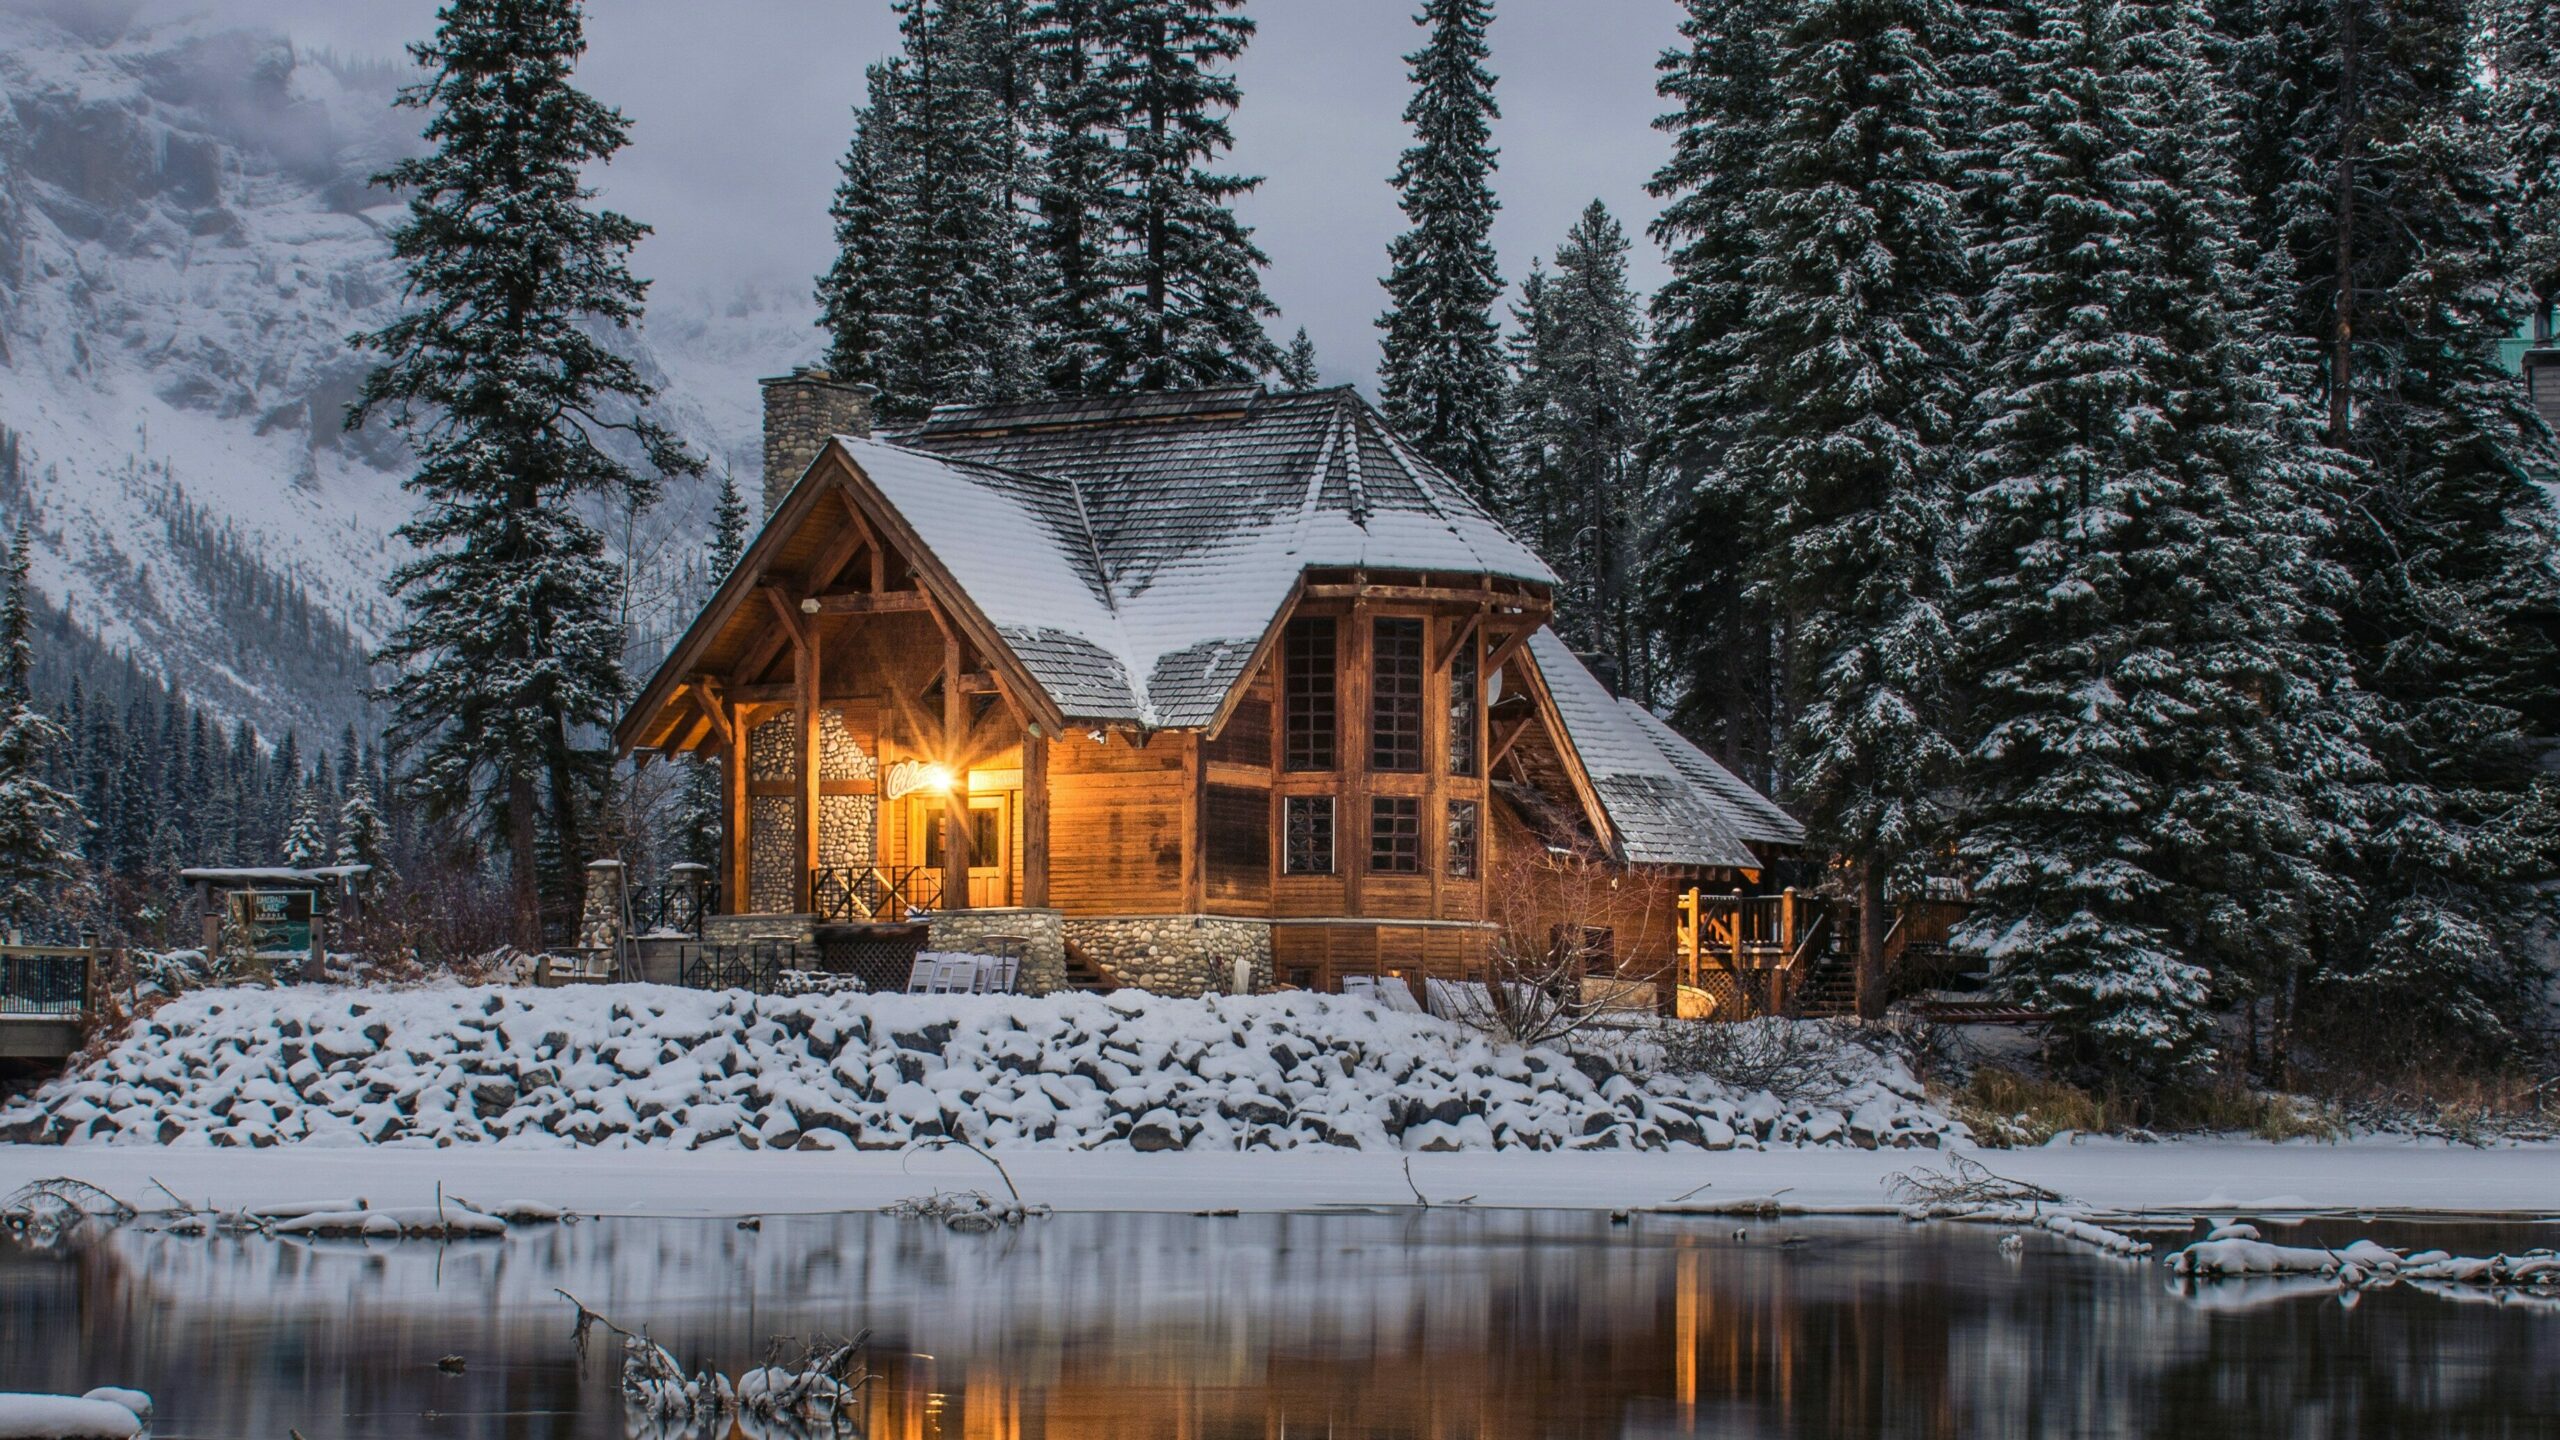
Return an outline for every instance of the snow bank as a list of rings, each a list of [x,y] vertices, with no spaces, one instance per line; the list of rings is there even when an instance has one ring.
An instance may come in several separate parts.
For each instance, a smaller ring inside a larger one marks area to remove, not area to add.
[[[142,1432],[150,1401],[138,1391],[98,1390],[80,1398],[18,1393],[0,1393],[0,1440],[128,1440]],[[126,1403],[127,1398],[141,1402],[140,1414]]]
[[[1775,1145],[1936,1147],[1963,1129],[1925,1104],[1910,1072],[1883,1057],[1826,1104],[1790,1103],[1693,1077],[1627,1075],[1608,1059],[1494,1042],[1467,1028],[1331,995],[1176,1000],[1142,995],[1025,997],[711,994],[658,987],[468,988],[447,985],[403,990],[303,988],[194,993],[158,1011],[100,1059],[0,1114],[0,1140],[265,1148],[285,1144],[897,1149],[947,1136],[986,1146],[1166,1150],[1752,1149]]]
[[[2517,1256],[2456,1257],[2438,1249],[2405,1254],[2365,1238],[2338,1248],[2282,1246],[2261,1241],[2253,1227],[2240,1225],[2217,1228],[2208,1237],[2166,1257],[2172,1273],[2204,1279],[2260,1275],[2299,1275],[2329,1277],[2350,1288],[2401,1281],[2464,1287],[2560,1289],[2560,1256],[2549,1250],[2533,1250]]]

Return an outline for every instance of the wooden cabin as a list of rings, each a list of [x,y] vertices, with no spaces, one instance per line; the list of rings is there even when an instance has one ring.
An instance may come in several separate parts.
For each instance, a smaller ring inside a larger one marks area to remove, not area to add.
[[[1620,699],[1547,628],[1554,575],[1348,389],[1274,395],[1252,387],[1069,403],[941,409],[912,432],[872,437],[866,392],[808,370],[766,383],[765,527],[619,725],[623,750],[717,760],[728,814],[711,938],[764,936],[847,947],[1021,945],[1026,989],[1095,977],[1183,994],[1278,982],[1333,989],[1347,974],[1480,977],[1496,944],[1578,934],[1617,971],[1652,976],[1670,961],[1677,890],[1746,888],[1803,844],[1798,824],[1638,705]]]

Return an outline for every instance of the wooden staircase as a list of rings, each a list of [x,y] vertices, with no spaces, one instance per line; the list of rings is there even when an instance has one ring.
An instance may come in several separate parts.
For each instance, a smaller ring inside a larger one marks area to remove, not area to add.
[[[1122,988],[1106,969],[1094,960],[1074,940],[1066,941],[1064,950],[1066,985],[1068,989],[1088,993],[1110,993]]]

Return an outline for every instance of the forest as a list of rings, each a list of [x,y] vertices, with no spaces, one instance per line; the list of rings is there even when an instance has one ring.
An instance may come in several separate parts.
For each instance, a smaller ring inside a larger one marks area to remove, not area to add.
[[[2547,341],[2560,283],[2560,6],[2512,0],[1682,0],[1681,42],[1657,62],[1664,159],[1643,218],[1590,205],[1523,276],[1504,277],[1489,238],[1501,198],[1495,0],[1420,0],[1396,193],[1408,225],[1381,259],[1379,403],[1412,444],[1532,543],[1562,577],[1556,626],[1576,648],[1807,822],[1840,891],[1874,910],[1952,877],[1974,900],[1960,941],[2014,998],[2053,1014],[2060,1058],[2115,1085],[2161,1087],[2220,1063],[2496,1070],[2549,1052],[2551,896],[2560,849],[2560,607],[2554,607],[2554,439],[2507,359],[2512,341]],[[321,755],[217,725],[143,672],[43,699],[63,732],[40,768],[90,815],[78,859],[117,895],[111,924],[147,926],[166,855],[290,850],[300,817],[380,791],[403,869],[473,875],[519,944],[566,925],[580,863],[611,840],[666,860],[698,852],[707,812],[698,776],[638,793],[601,741],[630,682],[598,498],[643,505],[703,467],[648,417],[651,387],[593,333],[642,323],[647,286],[627,265],[645,224],[597,206],[578,174],[630,142],[629,121],[571,83],[584,40],[576,0],[454,0],[401,103],[423,113],[429,152],[379,177],[408,207],[392,236],[417,304],[365,344],[379,365],[349,419],[402,429],[419,455],[411,561],[390,586],[405,621],[379,655],[387,731]],[[870,67],[833,204],[840,253],[813,296],[831,369],[877,387],[887,427],[944,404],[1316,379],[1305,331],[1286,343],[1227,160],[1253,26],[1246,0],[898,0],[900,50]],[[716,579],[744,527],[734,496],[688,568]],[[1650,296],[1629,281],[1634,246],[1659,246],[1671,278]],[[529,293],[551,311],[503,332],[471,318]],[[495,213],[540,245],[477,245]],[[293,600],[248,588],[237,604],[289,618]]]

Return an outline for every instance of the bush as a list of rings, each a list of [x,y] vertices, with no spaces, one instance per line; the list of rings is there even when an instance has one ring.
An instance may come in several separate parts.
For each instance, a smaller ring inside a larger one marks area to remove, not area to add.
[[[1949,1110],[1971,1128],[1978,1143],[1989,1149],[2040,1145],[2065,1132],[2105,1133],[2120,1128],[2124,1118],[2118,1108],[2086,1091],[2060,1081],[2033,1077],[2014,1070],[1985,1065],[1977,1068],[1965,1086],[1950,1098]]]
[[[1766,1091],[1783,1103],[1822,1103],[1834,1099],[1870,1068],[1852,1037],[1858,1026],[1827,1022],[1766,1018],[1739,1022],[1692,1020],[1667,1022],[1659,1031],[1661,1069],[1674,1074],[1703,1076],[1738,1092]]]
[[[2221,1133],[2246,1133],[2271,1142],[2306,1138],[2334,1142],[2344,1129],[2335,1111],[2315,1100],[2256,1089],[2233,1077],[2211,1083],[2168,1090],[2158,1099],[2157,1120],[2163,1128]]]

